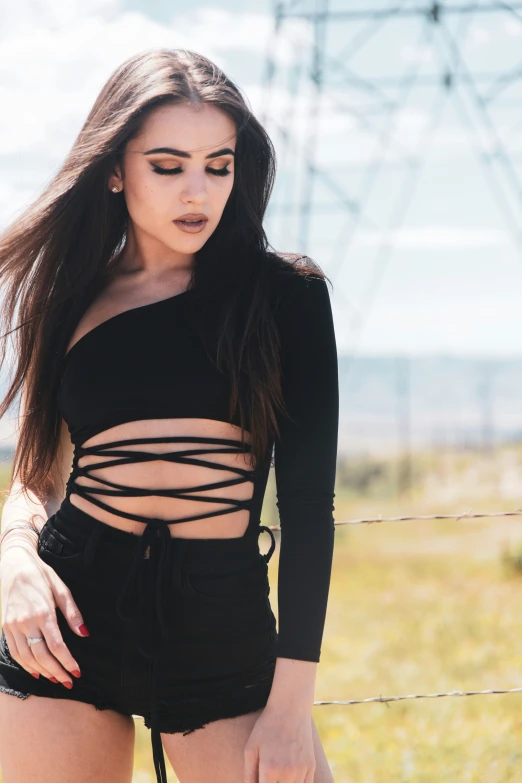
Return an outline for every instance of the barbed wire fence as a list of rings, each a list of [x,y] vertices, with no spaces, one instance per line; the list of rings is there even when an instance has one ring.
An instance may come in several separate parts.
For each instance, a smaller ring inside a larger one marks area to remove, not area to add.
[[[386,522],[393,522],[421,520],[446,520],[453,519],[458,521],[469,519],[522,516],[522,509],[516,509],[512,511],[486,512],[479,513],[470,511],[451,514],[407,515],[392,517],[384,517],[380,515],[374,518],[339,520],[334,521],[335,526],[368,524],[374,524]],[[314,706],[337,705],[348,705],[378,702],[386,703],[406,700],[453,697],[518,693],[522,693],[522,687],[507,689],[489,689],[477,691],[456,691],[422,694],[407,694],[395,696],[376,696],[363,699],[335,700],[322,700],[314,701]],[[266,525],[273,531],[280,531],[280,525]]]

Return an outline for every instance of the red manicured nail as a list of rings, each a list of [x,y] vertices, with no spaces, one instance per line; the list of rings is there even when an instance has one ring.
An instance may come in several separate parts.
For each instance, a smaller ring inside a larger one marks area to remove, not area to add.
[[[71,689],[72,689],[73,685],[73,683],[68,681],[62,683],[66,688]]]
[[[81,677],[81,674],[79,670],[77,669],[73,670],[71,670],[72,675],[78,678]]]
[[[91,634],[90,633],[84,623],[82,623],[78,628],[82,636],[88,636]]]
[[[37,679],[38,679],[40,675],[38,674],[40,673],[31,672],[31,675]]]
[[[50,678],[48,679],[54,683],[58,683],[59,682],[54,676],[50,676],[52,677],[48,677]]]

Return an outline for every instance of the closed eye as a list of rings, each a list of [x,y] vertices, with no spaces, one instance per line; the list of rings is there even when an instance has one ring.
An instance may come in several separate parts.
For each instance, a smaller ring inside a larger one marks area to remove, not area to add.
[[[163,175],[172,175],[180,173],[183,170],[179,167],[166,169],[155,165],[153,167],[153,171],[158,174]],[[233,173],[226,167],[220,169],[213,169],[211,168],[207,169],[208,172],[216,176],[223,177]]]

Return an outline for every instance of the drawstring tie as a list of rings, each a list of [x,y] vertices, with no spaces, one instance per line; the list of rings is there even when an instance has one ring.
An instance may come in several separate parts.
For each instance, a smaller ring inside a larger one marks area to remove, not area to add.
[[[171,585],[181,599],[183,564],[189,539],[171,536],[169,526],[162,519],[149,519],[142,536],[137,534],[130,568],[117,599],[117,614],[124,621],[134,621],[138,634],[137,647],[142,655],[149,659],[149,669],[151,704],[151,738],[153,761],[158,783],[167,783],[167,775],[159,724],[158,662],[165,640],[164,636],[170,624],[166,616],[164,605],[165,596],[171,597]],[[84,564],[89,568],[92,564],[96,547],[105,525],[101,524],[94,528],[84,551]],[[258,525],[256,534],[266,531],[270,534],[271,540],[269,551],[261,556],[268,562],[273,554],[276,544],[274,534],[268,526]]]
[[[175,590],[180,596],[181,592],[182,561],[186,550],[186,540],[178,537],[172,539],[169,529],[164,520],[153,519],[148,522],[142,535],[138,536],[135,546],[132,564],[118,597],[117,606],[118,614],[123,621],[135,620],[138,633],[137,645],[140,652],[150,660],[149,672],[151,697],[151,737],[154,765],[158,783],[167,783],[167,776],[159,725],[158,692],[158,659],[163,647],[163,633],[167,631],[168,625],[163,604],[165,596],[169,594],[170,581],[173,576]],[[174,564],[170,566],[170,555],[172,546],[174,550]],[[151,596],[154,602],[153,608],[149,605]]]

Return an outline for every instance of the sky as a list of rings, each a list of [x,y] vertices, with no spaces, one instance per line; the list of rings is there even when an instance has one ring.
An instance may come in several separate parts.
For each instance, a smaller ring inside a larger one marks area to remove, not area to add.
[[[522,37],[522,11],[464,14],[449,11],[437,25],[418,12],[430,4],[413,0],[401,3],[405,13],[375,19],[334,16],[338,12],[372,11],[390,5],[389,0],[331,2],[332,17],[316,29],[307,13],[315,4],[302,2],[283,3],[288,12],[276,31],[272,2],[192,2],[180,10],[165,0],[0,0],[0,226],[6,225],[36,197],[59,168],[104,82],[122,61],[137,51],[163,46],[190,48],[210,57],[236,83],[268,131],[276,150],[279,171],[264,225],[270,242],[277,250],[308,253],[330,278],[338,349],[344,355],[456,355],[501,357],[522,356],[522,248],[521,93],[518,74]],[[321,90],[313,78],[314,55],[322,67]],[[273,64],[271,81],[266,80],[268,60]]]

